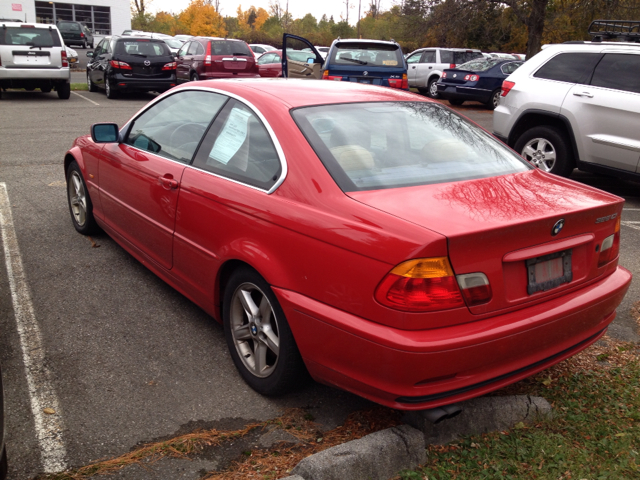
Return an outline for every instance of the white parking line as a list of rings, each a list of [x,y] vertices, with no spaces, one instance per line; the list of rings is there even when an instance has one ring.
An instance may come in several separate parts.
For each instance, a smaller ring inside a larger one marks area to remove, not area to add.
[[[9,199],[5,183],[0,183],[0,227],[9,284],[25,368],[32,412],[39,444],[43,469],[47,473],[55,473],[67,469],[66,450],[63,438],[64,427],[59,403],[50,378],[50,373],[47,367],[43,343],[31,300],[30,292],[23,267],[16,234],[14,229]]]
[[[623,208],[623,211],[640,211],[640,208]]]
[[[70,92],[80,97],[93,104],[97,106],[99,106],[99,103],[97,103],[91,100],[83,95],[80,94],[74,91]]]
[[[640,230],[640,221],[621,221],[620,223],[625,226],[635,229]]]

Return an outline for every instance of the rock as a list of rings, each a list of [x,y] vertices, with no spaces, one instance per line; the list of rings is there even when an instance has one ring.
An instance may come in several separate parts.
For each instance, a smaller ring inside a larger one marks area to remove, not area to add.
[[[424,438],[421,432],[407,425],[402,425],[376,432],[360,439],[351,441],[328,449],[303,459],[292,471],[292,475],[298,475],[307,480],[387,480],[403,469],[412,469],[426,462],[426,452]]]
[[[269,448],[279,443],[297,444],[302,443],[297,437],[290,433],[286,431],[279,428],[274,428],[276,429],[272,429],[263,435],[259,437],[258,441],[258,445],[263,448]]]
[[[426,444],[445,444],[454,440],[461,436],[474,435],[510,429],[519,423],[530,424],[543,419],[552,417],[552,410],[550,404],[542,397],[520,396],[485,397],[475,398],[459,404],[463,409],[461,413],[453,418],[441,421],[435,425],[427,419],[425,411],[414,411],[405,413],[403,421],[423,432]]]

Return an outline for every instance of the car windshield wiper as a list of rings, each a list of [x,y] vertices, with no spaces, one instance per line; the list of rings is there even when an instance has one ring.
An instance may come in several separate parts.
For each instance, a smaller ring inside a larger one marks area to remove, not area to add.
[[[343,60],[352,62],[357,63],[363,65],[367,65],[368,63],[368,62],[356,59],[350,58],[342,58],[339,60]]]

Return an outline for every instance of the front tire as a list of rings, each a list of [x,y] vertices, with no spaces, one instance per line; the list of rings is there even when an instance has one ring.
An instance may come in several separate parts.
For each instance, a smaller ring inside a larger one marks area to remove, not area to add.
[[[574,169],[574,160],[571,148],[565,133],[553,127],[545,126],[539,126],[527,130],[524,134],[519,137],[514,146],[515,151],[520,153],[521,156],[542,170],[565,177],[568,177]]]
[[[92,208],[92,203],[81,171],[76,161],[72,161],[67,170],[67,196],[69,208],[73,224],[76,230],[83,235],[88,235],[96,231],[98,227],[93,215]]]
[[[223,319],[225,335],[228,347],[235,365],[245,382],[258,393],[269,396],[286,393],[298,382],[305,371],[301,357],[283,311],[275,295],[266,281],[256,272],[248,267],[242,267],[233,272],[224,291],[223,310]]]
[[[62,83],[64,84],[59,84],[57,88],[57,92],[59,99],[69,99],[70,97],[71,90],[70,89],[70,83]]]
[[[89,72],[87,72],[87,80],[88,90],[91,92],[95,92],[97,91],[97,87],[95,85],[91,80]]]
[[[440,95],[437,90],[437,84],[438,78],[434,78],[430,80],[429,81],[427,89],[427,93],[430,98],[436,99],[440,98]]]
[[[458,99],[449,99],[448,102],[453,106],[461,106],[464,102],[464,100]]]

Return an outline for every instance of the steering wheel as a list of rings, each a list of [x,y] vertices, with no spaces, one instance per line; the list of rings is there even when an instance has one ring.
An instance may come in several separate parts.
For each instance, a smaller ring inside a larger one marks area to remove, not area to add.
[[[186,123],[177,127],[171,134],[169,140],[169,144],[171,148],[179,148],[188,143],[198,142],[204,133],[205,131],[205,127],[197,123]],[[178,132],[183,131],[181,130],[186,129],[184,136],[188,138],[179,138]],[[177,146],[174,142],[180,142]]]

